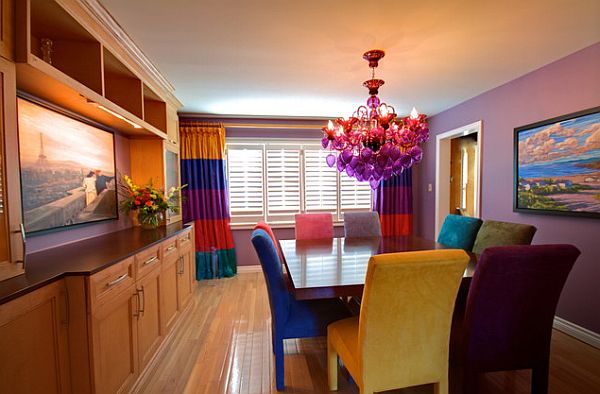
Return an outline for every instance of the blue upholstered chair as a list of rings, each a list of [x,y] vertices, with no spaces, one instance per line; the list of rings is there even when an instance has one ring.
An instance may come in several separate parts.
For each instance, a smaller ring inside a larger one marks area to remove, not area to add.
[[[350,316],[350,314],[340,299],[332,299],[301,301],[296,300],[289,292],[285,283],[280,259],[272,239],[263,229],[255,229],[252,234],[252,242],[260,260],[267,287],[272,318],[272,336],[273,350],[275,355],[276,383],[277,390],[284,390],[284,359],[283,340],[290,338],[299,338],[321,336],[325,336],[327,332],[327,325],[333,322]]]
[[[380,236],[382,235],[379,214],[376,212],[373,211],[369,212],[344,212],[344,227],[345,237],[367,237]]]
[[[480,228],[482,224],[482,220],[475,218],[450,214],[448,214],[445,220],[440,231],[437,242],[438,242],[450,247],[471,251]]]

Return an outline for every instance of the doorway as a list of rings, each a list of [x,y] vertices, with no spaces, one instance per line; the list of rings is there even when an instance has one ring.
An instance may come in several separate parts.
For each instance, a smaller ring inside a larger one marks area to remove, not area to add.
[[[438,235],[444,220],[447,214],[455,214],[474,217],[480,217],[481,143],[482,122],[480,121],[440,134],[436,136],[436,174],[435,235]]]

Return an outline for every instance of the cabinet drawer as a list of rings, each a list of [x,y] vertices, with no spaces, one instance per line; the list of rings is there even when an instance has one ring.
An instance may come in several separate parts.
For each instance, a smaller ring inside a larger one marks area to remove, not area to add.
[[[180,252],[184,249],[186,249],[192,247],[192,231],[190,230],[178,236],[178,246],[180,250]]]
[[[111,294],[117,294],[122,290],[133,284],[135,281],[134,264],[134,257],[130,257],[89,277],[90,278],[90,291],[92,302],[99,300],[106,297]]]
[[[167,260],[172,256],[177,256],[178,254],[178,250],[177,239],[174,237],[165,241],[161,244],[162,248],[162,258],[163,260]]]
[[[160,254],[160,245],[157,245],[141,252],[135,255],[135,262],[137,273],[138,279],[142,278],[145,274],[151,272],[155,268],[160,265],[161,261]]]

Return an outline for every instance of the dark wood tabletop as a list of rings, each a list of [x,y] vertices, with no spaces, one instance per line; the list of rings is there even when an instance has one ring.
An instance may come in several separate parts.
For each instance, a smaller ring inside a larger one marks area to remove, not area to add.
[[[372,255],[398,252],[441,249],[445,249],[449,247],[434,241],[415,236],[395,236],[391,237],[340,238],[313,240],[279,240],[284,259],[284,263],[288,274],[289,287],[297,300],[329,298],[347,296],[358,296],[362,294],[369,259]],[[476,262],[475,254],[470,254],[471,259],[464,274],[463,282],[469,282],[473,274]]]

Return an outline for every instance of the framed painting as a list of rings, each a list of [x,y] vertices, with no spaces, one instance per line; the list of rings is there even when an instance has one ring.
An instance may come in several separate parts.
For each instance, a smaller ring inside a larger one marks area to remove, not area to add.
[[[31,233],[112,219],[116,219],[118,215],[115,169],[114,136],[110,130],[101,125],[24,94],[20,93],[18,100],[19,155],[21,168],[21,195],[25,232]]]
[[[518,212],[575,216],[600,218],[600,107],[594,108],[520,127],[514,129],[514,185],[513,210]]]

